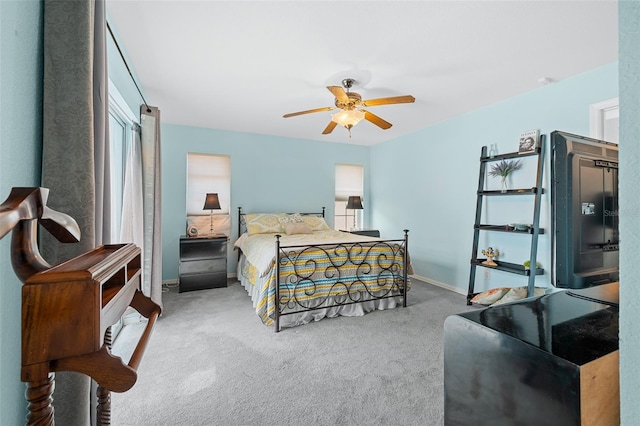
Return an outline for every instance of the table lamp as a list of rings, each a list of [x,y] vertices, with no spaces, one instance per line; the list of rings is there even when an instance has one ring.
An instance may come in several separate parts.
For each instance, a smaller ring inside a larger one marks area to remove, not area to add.
[[[210,234],[213,235],[213,209],[222,209],[219,202],[218,193],[207,193],[206,196],[204,205],[203,210],[210,210]]]
[[[349,195],[347,204],[346,209],[359,210],[363,209],[362,201],[360,196],[350,196]],[[357,225],[355,211],[354,213],[354,222],[352,230],[358,230]]]

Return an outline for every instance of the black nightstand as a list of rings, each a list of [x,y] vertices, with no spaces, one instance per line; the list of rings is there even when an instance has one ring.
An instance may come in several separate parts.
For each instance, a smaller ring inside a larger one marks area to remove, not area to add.
[[[224,235],[212,235],[214,236],[188,238],[184,236],[180,238],[179,290],[179,292],[204,289],[218,288],[227,286],[227,237]]]
[[[364,229],[362,230],[355,230],[351,231],[345,230],[341,230],[341,231],[359,235],[362,235],[374,237],[380,237],[380,233],[379,230],[371,229]]]

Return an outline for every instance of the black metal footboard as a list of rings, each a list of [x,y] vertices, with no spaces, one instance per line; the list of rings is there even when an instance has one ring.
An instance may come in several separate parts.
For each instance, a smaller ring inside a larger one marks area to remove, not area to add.
[[[396,240],[380,240],[368,242],[323,244],[308,246],[280,246],[280,235],[276,235],[276,257],[274,277],[275,295],[275,331],[280,332],[280,317],[310,311],[399,297],[402,297],[402,306],[406,307],[409,282],[408,230],[404,229],[404,239]]]

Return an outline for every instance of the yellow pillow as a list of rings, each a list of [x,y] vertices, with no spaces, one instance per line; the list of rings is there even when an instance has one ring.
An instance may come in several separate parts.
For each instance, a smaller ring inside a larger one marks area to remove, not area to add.
[[[276,233],[283,232],[281,224],[279,220],[280,214],[247,214],[245,217],[247,231],[250,235],[268,233]]]

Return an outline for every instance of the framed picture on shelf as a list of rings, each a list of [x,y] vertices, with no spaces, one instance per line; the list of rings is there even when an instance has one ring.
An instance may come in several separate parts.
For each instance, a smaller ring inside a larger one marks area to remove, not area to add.
[[[518,153],[523,154],[535,152],[538,147],[540,138],[539,130],[529,130],[521,133],[519,141],[519,148]]]

